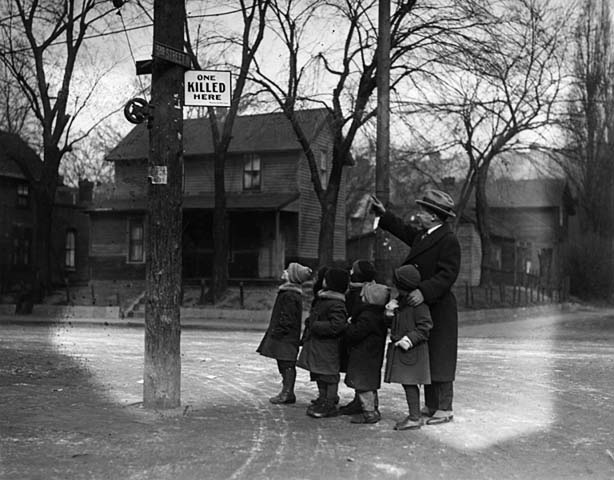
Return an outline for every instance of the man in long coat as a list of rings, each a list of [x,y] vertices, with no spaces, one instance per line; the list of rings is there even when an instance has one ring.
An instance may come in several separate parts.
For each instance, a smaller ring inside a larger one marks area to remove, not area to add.
[[[424,302],[429,306],[433,324],[428,342],[430,359],[431,385],[425,385],[425,406],[422,413],[429,417],[426,424],[436,424],[448,422],[453,418],[452,401],[457,359],[458,331],[458,317],[456,299],[451,289],[459,273],[461,256],[459,243],[446,220],[455,217],[453,200],[447,193],[429,188],[420,200],[416,201],[421,210],[416,216],[418,226],[407,224],[386,209],[382,202],[372,197],[372,209],[380,218],[379,227],[388,231],[412,248],[402,265],[411,264],[417,266],[422,279],[416,290],[410,293],[409,299],[410,305],[416,306]]]

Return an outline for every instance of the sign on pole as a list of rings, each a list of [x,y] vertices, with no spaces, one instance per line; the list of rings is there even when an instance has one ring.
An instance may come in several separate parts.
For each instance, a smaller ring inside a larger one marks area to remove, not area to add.
[[[205,71],[189,70],[184,73],[184,105],[189,106],[222,107],[230,107],[231,103],[231,71]]]
[[[191,68],[191,60],[190,56],[186,53],[175,48],[169,46],[165,44],[158,42],[154,42],[153,51],[153,57],[159,58],[166,61],[176,64],[180,65],[186,68]]]

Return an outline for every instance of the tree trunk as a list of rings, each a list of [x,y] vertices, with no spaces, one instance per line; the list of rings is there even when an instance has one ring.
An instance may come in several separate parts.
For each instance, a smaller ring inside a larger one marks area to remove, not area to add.
[[[324,202],[321,203],[321,218],[319,238],[318,248],[319,266],[329,266],[333,264],[334,260],[334,239],[336,214],[338,199],[339,186],[334,184],[329,184],[324,197]]]
[[[182,278],[181,274],[183,143],[183,123],[181,106],[175,102],[182,97],[183,70],[181,66],[162,61],[154,57],[152,77],[152,92],[151,101],[154,108],[149,140],[150,145],[148,197],[148,218],[146,234],[146,299],[145,320],[144,407],[149,408],[174,408],[180,406],[180,380],[181,370],[180,347],[180,309]],[[162,0],[154,0],[154,40],[182,51],[185,14],[184,2],[167,2]]]
[[[51,252],[53,247],[52,230],[53,216],[58,177],[58,169],[61,155],[57,146],[45,145],[43,149],[44,161],[40,178],[34,182],[34,201],[35,233],[34,260],[33,264],[37,266],[36,284],[32,286],[35,293],[35,300],[40,302],[51,288],[53,279],[52,258]],[[45,139],[45,143],[51,141]]]
[[[214,252],[212,268],[212,283],[210,293],[210,299],[214,304],[220,296],[228,289],[228,282],[229,240],[226,206],[225,179],[224,170],[226,153],[217,151],[215,156],[214,165],[215,202],[214,206],[213,227],[213,242]]]
[[[486,185],[488,169],[480,167],[477,171],[477,179],[475,191],[476,203],[476,213],[477,227],[481,242],[482,249],[481,272],[481,285],[486,285],[490,283],[490,270],[494,265],[494,253],[490,235],[489,222],[489,209],[486,196]]]

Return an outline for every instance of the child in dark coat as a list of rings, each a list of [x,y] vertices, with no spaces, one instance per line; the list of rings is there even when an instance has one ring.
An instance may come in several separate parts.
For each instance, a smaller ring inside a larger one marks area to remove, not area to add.
[[[307,409],[307,414],[315,418],[329,417],[337,414],[338,385],[340,378],[340,338],[347,325],[347,313],[345,305],[345,294],[349,281],[349,276],[346,270],[335,268],[330,268],[324,274],[323,289],[319,291],[309,316],[305,322],[305,329],[303,335],[303,345],[296,365],[309,371],[311,380],[316,382],[320,394],[317,401]]]
[[[294,392],[294,387],[296,376],[296,361],[298,353],[302,319],[302,289],[301,284],[310,278],[312,273],[311,269],[297,263],[291,263],[283,273],[281,277],[284,282],[279,288],[272,312],[268,328],[257,350],[260,354],[277,360],[278,370],[282,377],[282,388],[279,394],[269,399],[272,404],[288,404],[295,403],[296,399]]]
[[[386,307],[392,317],[390,331],[390,342],[388,346],[384,381],[388,383],[399,383],[403,385],[409,412],[408,416],[395,424],[394,430],[416,429],[421,427],[420,396],[419,385],[431,384],[429,360],[429,354],[427,342],[430,331],[433,325],[428,306],[424,303],[414,307],[409,305],[407,297],[417,286],[420,281],[420,274],[414,265],[405,265],[394,270],[393,281],[399,292],[398,301],[392,300]],[[397,305],[396,311],[391,310]]]
[[[385,320],[384,308],[390,297],[390,289],[386,286],[372,282],[364,284],[361,293],[361,302],[354,312],[349,325],[344,334],[349,353],[349,357],[345,382],[348,387],[354,388],[360,403],[360,413],[354,416],[350,422],[354,423],[377,423],[381,418],[377,401],[377,391],[381,385],[381,376],[387,333],[387,326]]]
[[[375,280],[376,272],[375,268],[372,262],[364,259],[360,259],[353,262],[350,272],[350,281],[348,290],[346,294],[346,308],[350,319],[355,315],[357,310],[363,306],[361,295],[363,286],[367,283]],[[354,415],[362,413],[362,406],[357,394],[355,394],[354,398],[347,404],[339,408],[339,414],[344,415]],[[342,351],[341,372],[347,372],[347,366],[349,353],[345,338],[345,336],[342,341]]]

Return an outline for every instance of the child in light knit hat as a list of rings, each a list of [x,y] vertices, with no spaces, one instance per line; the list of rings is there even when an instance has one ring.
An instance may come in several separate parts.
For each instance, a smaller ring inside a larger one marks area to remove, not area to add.
[[[257,350],[260,354],[277,360],[278,370],[282,377],[282,388],[279,394],[269,399],[272,404],[288,404],[295,403],[296,399],[294,391],[294,386],[296,378],[296,360],[298,355],[302,316],[302,284],[311,278],[312,272],[310,268],[297,263],[290,263],[287,268],[282,274],[281,278],[284,282],[279,288],[272,312],[268,328]]]

